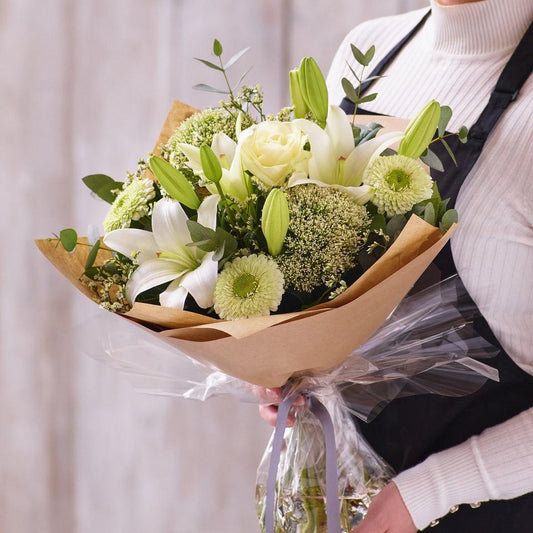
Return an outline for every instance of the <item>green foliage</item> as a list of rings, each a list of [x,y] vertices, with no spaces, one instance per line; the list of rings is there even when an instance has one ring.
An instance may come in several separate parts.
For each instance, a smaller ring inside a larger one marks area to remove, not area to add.
[[[64,249],[68,252],[73,252],[77,244],[78,236],[76,231],[72,228],[68,228],[60,231],[59,239]]]
[[[86,270],[92,267],[96,259],[100,246],[101,243],[99,239],[94,243],[88,255],[85,266],[85,270]]]
[[[444,167],[440,159],[431,149],[427,148],[425,152],[421,156],[420,154],[420,159],[427,165],[432,168],[438,171],[443,172],[444,171]]]
[[[121,190],[123,186],[123,182],[119,182],[108,176],[103,174],[92,174],[94,175],[89,175],[82,178],[83,183],[94,193],[99,197],[108,203],[112,204],[117,196],[117,191]]]
[[[466,143],[468,139],[468,135],[469,131],[467,127],[466,126],[462,126],[459,131],[458,134],[459,141],[464,144],[465,143]]]
[[[203,251],[208,252],[214,252],[213,260],[223,263],[230,259],[236,251],[238,246],[236,240],[231,234],[219,227],[215,230],[206,227],[193,220],[188,220],[187,225],[193,242],[187,245],[197,247]]]
[[[220,42],[216,38],[213,43],[213,52],[215,56],[219,57],[222,55],[223,49],[223,48]]]
[[[440,222],[439,226],[442,233],[444,233],[449,230],[452,225],[458,221],[458,212],[454,209],[450,209],[445,212]]]

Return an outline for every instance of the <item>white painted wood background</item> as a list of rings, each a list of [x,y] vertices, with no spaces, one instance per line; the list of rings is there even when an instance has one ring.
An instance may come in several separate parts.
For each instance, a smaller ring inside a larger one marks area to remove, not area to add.
[[[88,223],[101,221],[106,206],[90,197],[79,179],[86,174],[103,171],[120,179],[152,147],[173,97],[200,107],[217,100],[189,89],[194,83],[218,81],[191,57],[209,55],[212,38],[219,38],[229,53],[253,46],[244,64],[255,66],[247,81],[262,82],[267,94],[267,109],[273,111],[287,103],[286,73],[304,55],[314,55],[325,70],[344,34],[362,20],[425,6],[427,0],[214,0],[0,0],[0,158],[1,164],[0,319],[0,529],[1,533],[193,533],[208,531],[240,533],[256,531],[253,497],[255,470],[270,432],[258,418],[256,407],[220,398],[203,403],[139,395],[115,372],[79,354],[72,326],[91,314],[93,308],[53,271],[32,245],[32,238],[49,236],[65,227],[78,227],[83,234]]]

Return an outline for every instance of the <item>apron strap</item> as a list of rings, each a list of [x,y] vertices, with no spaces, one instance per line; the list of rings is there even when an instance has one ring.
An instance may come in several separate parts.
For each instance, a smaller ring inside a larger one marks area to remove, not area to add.
[[[401,50],[422,27],[431,14],[431,10],[428,10],[423,17],[411,31],[389,51],[387,55],[379,62],[370,74],[369,78],[380,75],[390,64]],[[355,107],[354,103],[350,101],[347,97],[344,97],[340,105],[341,109],[345,111],[346,114],[353,114]],[[377,80],[364,81],[361,86],[361,95]]]

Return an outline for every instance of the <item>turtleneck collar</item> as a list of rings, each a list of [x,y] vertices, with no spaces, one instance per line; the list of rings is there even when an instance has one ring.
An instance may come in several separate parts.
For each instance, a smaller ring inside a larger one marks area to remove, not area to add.
[[[481,0],[474,2],[450,6],[444,6],[436,0],[431,0],[432,14],[428,22],[431,26],[431,31],[434,49],[445,54],[460,55],[468,55],[491,54],[516,47],[521,38],[533,20],[533,0]]]

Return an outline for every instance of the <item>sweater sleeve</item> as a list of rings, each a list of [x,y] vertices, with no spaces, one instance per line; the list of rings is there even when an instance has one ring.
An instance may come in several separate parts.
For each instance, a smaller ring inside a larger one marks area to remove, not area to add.
[[[393,481],[397,486],[417,528],[424,529],[434,520],[447,514],[450,508],[456,505],[502,499],[511,499],[533,491],[533,408],[497,426],[493,427],[457,446],[431,456],[418,465],[399,474]]]

